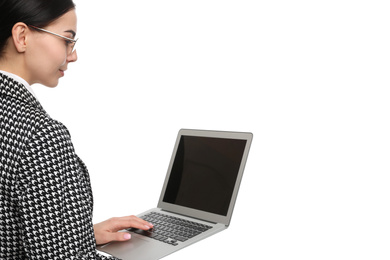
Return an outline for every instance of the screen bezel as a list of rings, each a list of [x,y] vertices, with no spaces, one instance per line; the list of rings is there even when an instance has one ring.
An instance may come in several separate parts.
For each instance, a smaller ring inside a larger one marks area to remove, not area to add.
[[[250,148],[253,137],[253,134],[248,132],[238,132],[216,131],[203,130],[181,129],[178,134],[169,165],[166,176],[157,207],[164,210],[192,217],[214,223],[221,223],[227,226],[229,225],[238,193],[243,174]],[[165,193],[175,158],[176,153],[182,136],[210,137],[215,138],[246,140],[246,143],[243,154],[232,196],[228,210],[227,215],[220,215],[200,210],[190,208],[169,203],[163,201]]]

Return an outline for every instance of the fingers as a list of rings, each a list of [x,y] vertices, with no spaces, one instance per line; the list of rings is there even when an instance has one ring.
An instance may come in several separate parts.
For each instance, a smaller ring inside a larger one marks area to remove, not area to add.
[[[115,227],[113,231],[117,231],[128,228],[136,228],[144,230],[147,230],[154,227],[153,226],[152,224],[140,218],[133,215],[129,216],[116,218],[109,219],[112,221],[112,227]]]
[[[124,232],[115,232],[117,233],[112,233],[112,239],[110,240],[115,241],[126,241],[130,239],[131,239],[131,234]]]
[[[130,234],[126,232],[106,232],[103,234],[103,238],[102,236],[101,241],[105,241],[103,242],[106,243],[113,241],[119,241],[121,242],[126,241],[131,239],[131,234]],[[97,244],[99,244],[98,242]]]
[[[153,224],[150,223],[138,217],[134,216],[130,216],[129,218],[128,216],[127,222],[130,226],[128,227],[135,228],[146,230],[153,228]]]

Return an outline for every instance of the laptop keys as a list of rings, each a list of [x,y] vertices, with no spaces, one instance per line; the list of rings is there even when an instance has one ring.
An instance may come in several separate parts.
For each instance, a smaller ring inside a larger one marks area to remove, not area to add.
[[[178,245],[178,241],[183,242],[212,228],[211,226],[201,224],[174,217],[160,213],[152,212],[142,217],[145,220],[153,224],[155,226],[151,229],[146,231],[138,229],[132,228],[128,229],[128,230],[141,235],[149,237],[174,246]]]

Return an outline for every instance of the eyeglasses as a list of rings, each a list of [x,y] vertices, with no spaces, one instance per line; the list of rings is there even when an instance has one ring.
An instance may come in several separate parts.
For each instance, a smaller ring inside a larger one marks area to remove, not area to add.
[[[40,31],[48,33],[61,38],[65,40],[67,48],[67,55],[70,55],[74,53],[75,49],[75,45],[78,39],[73,39],[57,34],[41,28],[35,26],[29,25],[28,26]]]

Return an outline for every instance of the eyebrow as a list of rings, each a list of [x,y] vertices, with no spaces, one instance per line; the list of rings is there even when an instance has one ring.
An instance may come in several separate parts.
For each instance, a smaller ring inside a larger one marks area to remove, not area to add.
[[[64,31],[72,34],[72,38],[75,38],[76,34],[76,32],[72,30],[66,30],[68,31]]]

